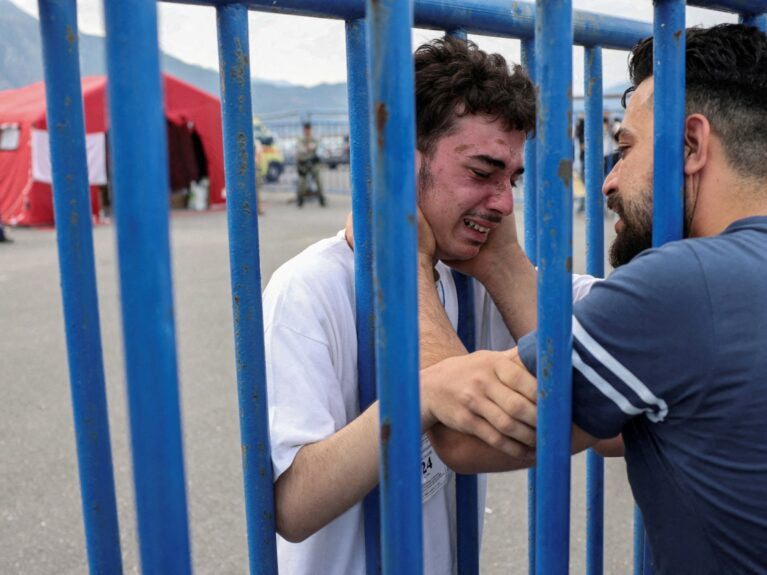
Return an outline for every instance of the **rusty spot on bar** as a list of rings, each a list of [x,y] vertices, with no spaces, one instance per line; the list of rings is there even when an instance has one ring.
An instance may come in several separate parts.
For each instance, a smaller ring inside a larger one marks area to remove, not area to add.
[[[388,120],[388,110],[384,102],[378,102],[376,105],[376,126],[378,133],[378,145],[381,150],[384,146],[384,138],[383,134],[386,124]]]
[[[385,444],[389,441],[391,433],[391,423],[387,420],[382,423],[381,430],[381,442]]]
[[[572,160],[564,159],[560,161],[557,174],[560,179],[564,185],[568,188],[571,186],[572,180]]]
[[[410,225],[414,225],[416,224],[416,220],[414,215],[412,214],[408,214],[407,216],[407,220]]]
[[[76,34],[71,26],[67,25],[66,30],[66,40],[70,47],[77,42],[77,36]]]
[[[565,268],[568,273],[571,273],[572,271],[572,257],[568,257],[566,260],[565,264]]]
[[[673,34],[675,41],[679,42],[677,41],[679,41],[683,31],[682,30],[678,30]]]
[[[236,139],[238,148],[238,175],[244,176],[247,173],[249,161],[249,156],[247,146],[247,135],[241,131],[237,133]]]
[[[239,38],[235,38],[235,61],[230,72],[230,76],[240,87],[245,85],[246,72],[248,71],[249,63],[249,59],[248,54],[245,53],[242,48],[242,44]]]

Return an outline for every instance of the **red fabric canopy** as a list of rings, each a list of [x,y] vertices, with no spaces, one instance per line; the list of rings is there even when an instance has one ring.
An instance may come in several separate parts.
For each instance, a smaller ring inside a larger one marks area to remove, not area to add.
[[[31,130],[47,130],[44,83],[40,82],[20,89],[0,92],[0,124],[18,124],[20,131],[18,148],[12,151],[0,150],[0,217],[4,223],[15,225],[51,225],[54,221],[51,185],[32,180]],[[166,121],[178,126],[193,127],[200,139],[206,158],[210,187],[209,204],[223,204],[224,175],[220,101],[213,96],[169,75],[163,75]],[[82,85],[86,130],[88,134],[108,131],[106,76],[83,78]],[[98,190],[92,187],[91,197],[93,213],[98,213]]]

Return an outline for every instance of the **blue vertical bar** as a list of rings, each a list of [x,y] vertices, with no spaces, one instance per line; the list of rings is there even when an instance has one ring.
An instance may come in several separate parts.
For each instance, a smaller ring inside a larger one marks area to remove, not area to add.
[[[524,158],[525,171],[524,178],[524,213],[525,231],[524,240],[526,255],[536,266],[538,261],[537,252],[537,227],[538,223],[537,212],[537,145],[535,136],[530,136],[525,143]],[[522,63],[532,81],[536,82],[536,70],[535,43],[534,39],[522,39],[521,46]]]
[[[471,575],[479,573],[479,546],[478,487],[476,475],[456,474],[457,541],[457,547],[458,575]],[[470,278],[453,270],[453,276],[456,287],[458,298],[459,317],[458,322],[458,334],[464,346],[470,353],[476,349],[473,288],[473,284]],[[447,31],[447,35],[464,41],[469,40],[466,31],[460,27]]]
[[[538,398],[536,514],[536,574],[568,574],[569,554],[571,402],[572,225],[572,55],[573,33],[571,0],[538,0],[536,16],[536,45],[537,75],[540,88],[537,125],[538,157],[538,295]]]
[[[373,247],[371,227],[372,213],[369,108],[370,93],[367,72],[367,25],[364,18],[346,22],[346,48],[350,141],[350,160],[355,247],[354,251],[355,265],[357,360],[360,411],[367,409],[377,398],[375,376],[375,321],[373,286]],[[367,575],[376,575],[381,572],[380,527],[380,490],[376,486],[365,498],[363,503]]]
[[[258,243],[258,202],[256,194],[255,154],[253,142],[253,110],[250,97],[250,67],[248,41],[248,10],[239,3],[217,7],[219,67],[221,75],[221,107],[223,122],[227,199],[226,205],[229,234],[229,260],[231,272],[235,351],[237,363],[237,393],[240,405],[240,438],[242,442],[242,464],[245,487],[245,512],[248,528],[248,547],[251,573],[269,574],[277,572],[277,554],[274,535],[274,505],[266,391],[266,372],[264,354],[264,326],[261,302],[261,266]]]
[[[603,196],[601,190],[604,179],[603,144],[603,94],[602,71],[602,47],[586,47],[585,52],[586,72],[584,78],[585,108],[585,176],[586,198],[586,221],[587,273],[596,277],[604,277],[604,219]]]
[[[122,568],[101,341],[86,153],[85,128],[80,79],[76,0],[38,0],[45,76],[47,119],[50,141],[56,227],[72,401],[82,504],[89,568],[91,573],[120,573]]]
[[[654,17],[653,64],[654,88],[654,144],[653,245],[657,246],[682,238],[684,213],[683,196],[684,173],[683,168],[684,123],[685,113],[685,49],[686,43],[685,20],[685,0],[655,0]],[[645,534],[640,514],[641,533],[635,533],[635,540],[638,548],[634,556],[642,555],[641,566],[635,566],[635,571],[645,574],[652,573],[652,566],[644,561]]]
[[[634,507],[634,543],[633,548],[634,564],[633,575],[644,575],[644,559],[645,533],[644,524],[641,512],[638,507]]]
[[[479,525],[481,510],[479,509],[477,475],[456,474],[457,514],[457,547],[458,575],[479,575]],[[474,305],[474,286],[472,278],[453,270],[452,274],[456,287],[459,313],[458,318],[458,335],[464,346],[470,353],[476,350],[475,310]]]
[[[121,0],[104,0],[105,14],[113,177],[123,326],[141,564],[143,574],[191,573],[178,386],[169,235],[169,184],[166,136],[159,59],[156,3],[151,0],[128,2]]]
[[[643,575],[654,575],[654,567],[650,543],[649,538],[645,535],[643,549]]]
[[[414,153],[415,147],[414,76],[411,48],[412,4],[410,0],[368,0],[371,98],[371,136],[374,216],[373,227],[377,367],[376,376],[380,401],[382,536],[383,571],[390,575],[418,574],[422,572],[422,506],[421,501],[419,387],[417,309],[417,230]]]
[[[249,56],[248,11],[243,5],[232,4],[217,7],[219,61],[221,85],[228,229],[237,379],[250,570],[251,574],[271,574],[277,571],[272,467],[270,457],[263,327],[254,147]]]
[[[537,167],[536,140],[534,136],[529,136],[525,144],[524,157],[525,172],[523,184],[524,188],[524,245],[527,256],[535,266],[538,260],[537,253]],[[531,574],[535,573],[535,556],[536,524],[535,520],[536,510],[535,502],[536,498],[536,467],[531,467],[527,473],[528,495],[528,572]],[[536,82],[535,47],[534,39],[522,39],[521,44],[522,63],[532,81]]]
[[[602,125],[603,107],[602,60],[602,47],[585,47],[585,68],[584,83],[585,105],[585,161],[587,273],[601,278],[604,274],[604,233],[602,185],[604,178]],[[604,539],[604,459],[590,448],[587,453],[587,534],[586,571],[587,575],[599,575],[603,574]]]
[[[755,27],[762,31],[763,33],[767,34],[767,13],[762,14],[744,14],[740,16],[740,22],[746,25]]]
[[[655,0],[654,17],[653,69],[654,81],[654,160],[653,245],[658,246],[681,238],[683,231],[683,159],[685,100],[685,0]]]

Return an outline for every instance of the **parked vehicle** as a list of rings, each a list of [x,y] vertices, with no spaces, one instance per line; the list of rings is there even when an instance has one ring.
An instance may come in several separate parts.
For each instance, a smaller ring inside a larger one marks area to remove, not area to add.
[[[259,119],[254,117],[254,138],[256,146],[256,166],[259,176],[263,177],[265,181],[270,183],[278,181],[284,170],[285,162],[283,153],[278,144],[275,136],[261,123]]]
[[[344,164],[348,164],[350,160],[350,154],[349,135],[342,136],[330,136],[323,138],[320,143],[320,149],[319,154],[321,159],[330,169],[334,169],[339,165]]]

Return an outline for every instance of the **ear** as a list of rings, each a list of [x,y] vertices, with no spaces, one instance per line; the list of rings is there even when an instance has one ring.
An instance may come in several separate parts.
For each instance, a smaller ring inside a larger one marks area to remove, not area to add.
[[[700,114],[692,114],[686,118],[685,122],[684,145],[684,153],[685,157],[684,168],[685,176],[693,175],[699,172],[706,166],[709,161],[709,156],[711,141],[711,127],[707,118]]]

